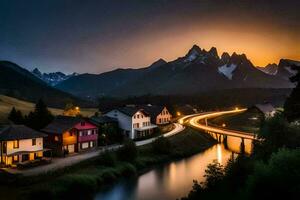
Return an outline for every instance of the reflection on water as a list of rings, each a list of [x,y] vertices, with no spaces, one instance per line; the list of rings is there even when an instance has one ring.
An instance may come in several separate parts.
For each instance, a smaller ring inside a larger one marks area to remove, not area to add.
[[[224,166],[232,154],[231,151],[225,149],[223,145],[217,144],[203,152],[195,155],[189,158],[183,159],[179,161],[169,163],[154,169],[136,178],[129,180],[124,180],[114,186],[106,191],[102,191],[96,195],[95,200],[152,200],[154,199],[173,200],[187,195],[192,188],[193,180],[204,181],[203,176],[205,172],[206,166],[214,160],[218,160]]]
[[[232,151],[236,153],[239,153],[240,152],[241,138],[228,136],[227,138],[228,148]],[[252,140],[248,139],[244,139],[245,151],[245,153],[250,154],[252,149]]]

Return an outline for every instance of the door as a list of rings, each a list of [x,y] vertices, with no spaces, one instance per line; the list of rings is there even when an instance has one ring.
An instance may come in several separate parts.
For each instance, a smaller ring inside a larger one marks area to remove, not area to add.
[[[72,145],[68,145],[68,149],[69,153],[74,153],[75,151],[75,145],[74,144]]]

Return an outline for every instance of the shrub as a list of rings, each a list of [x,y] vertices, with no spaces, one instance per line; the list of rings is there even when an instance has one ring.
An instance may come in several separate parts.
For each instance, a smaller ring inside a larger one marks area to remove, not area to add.
[[[106,152],[102,154],[101,154],[97,160],[97,163],[101,165],[108,166],[115,166],[117,161],[117,159],[115,153],[111,152]]]
[[[93,195],[93,192],[96,191],[97,185],[97,180],[95,177],[87,175],[68,175],[63,177],[57,182],[59,185],[60,189],[58,192],[57,196],[62,199],[92,199]]]
[[[121,160],[130,162],[134,162],[136,160],[138,153],[137,147],[136,147],[135,143],[131,140],[126,140],[123,145],[117,152],[118,158]]]
[[[131,176],[136,174],[137,173],[136,169],[132,164],[128,163],[125,163],[121,165],[120,168],[121,172],[123,176]]]
[[[152,147],[152,151],[156,153],[163,154],[167,154],[171,153],[172,149],[171,144],[168,138],[162,137],[157,138],[154,142],[153,141],[151,145]]]

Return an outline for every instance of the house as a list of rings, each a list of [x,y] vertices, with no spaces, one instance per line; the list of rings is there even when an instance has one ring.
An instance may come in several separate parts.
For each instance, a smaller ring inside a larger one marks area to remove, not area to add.
[[[275,115],[276,111],[276,109],[269,103],[265,103],[261,104],[256,104],[250,108],[249,107],[249,112],[254,111],[261,113],[261,115],[265,118],[273,117]]]
[[[116,118],[118,122],[120,128],[126,136],[132,139],[136,139],[144,137],[152,134],[157,126],[151,123],[151,119],[149,114],[142,109],[135,106],[125,106],[127,107],[118,108],[111,111],[104,115],[112,118]]]
[[[94,116],[90,117],[89,121],[94,124],[98,126],[98,127],[110,124],[115,125],[119,124],[118,123],[118,120],[115,118],[113,118],[108,116],[102,115],[104,116]]]
[[[45,151],[43,143],[43,138],[47,136],[46,134],[36,131],[30,128],[23,125],[9,125],[5,127],[0,131],[0,143],[1,151],[0,149],[1,160],[1,164],[8,165],[12,165],[28,161],[32,161],[43,157],[43,152]]]
[[[167,124],[171,122],[171,120],[172,116],[168,110],[165,106],[163,106],[149,105],[151,104],[144,106],[139,106],[139,108],[143,109],[145,111],[149,114],[151,118],[151,122],[158,125]]]
[[[97,126],[96,126],[84,119],[79,117],[63,116],[57,116],[49,125],[41,130],[46,133],[47,133],[48,137],[47,136],[46,143],[47,147],[51,148],[55,154],[61,156],[66,152],[70,153],[79,152],[90,149],[96,148],[97,146],[98,134],[98,130]]]

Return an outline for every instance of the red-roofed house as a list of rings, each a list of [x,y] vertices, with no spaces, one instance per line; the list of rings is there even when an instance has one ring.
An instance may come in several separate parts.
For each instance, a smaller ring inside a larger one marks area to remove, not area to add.
[[[77,152],[81,152],[81,151],[97,147],[98,133],[98,128],[94,125],[86,120],[78,117],[63,116],[59,116],[54,119],[55,120],[42,130],[42,131],[48,134],[46,142],[47,147],[52,149],[58,155],[64,155],[64,152],[72,153]]]

